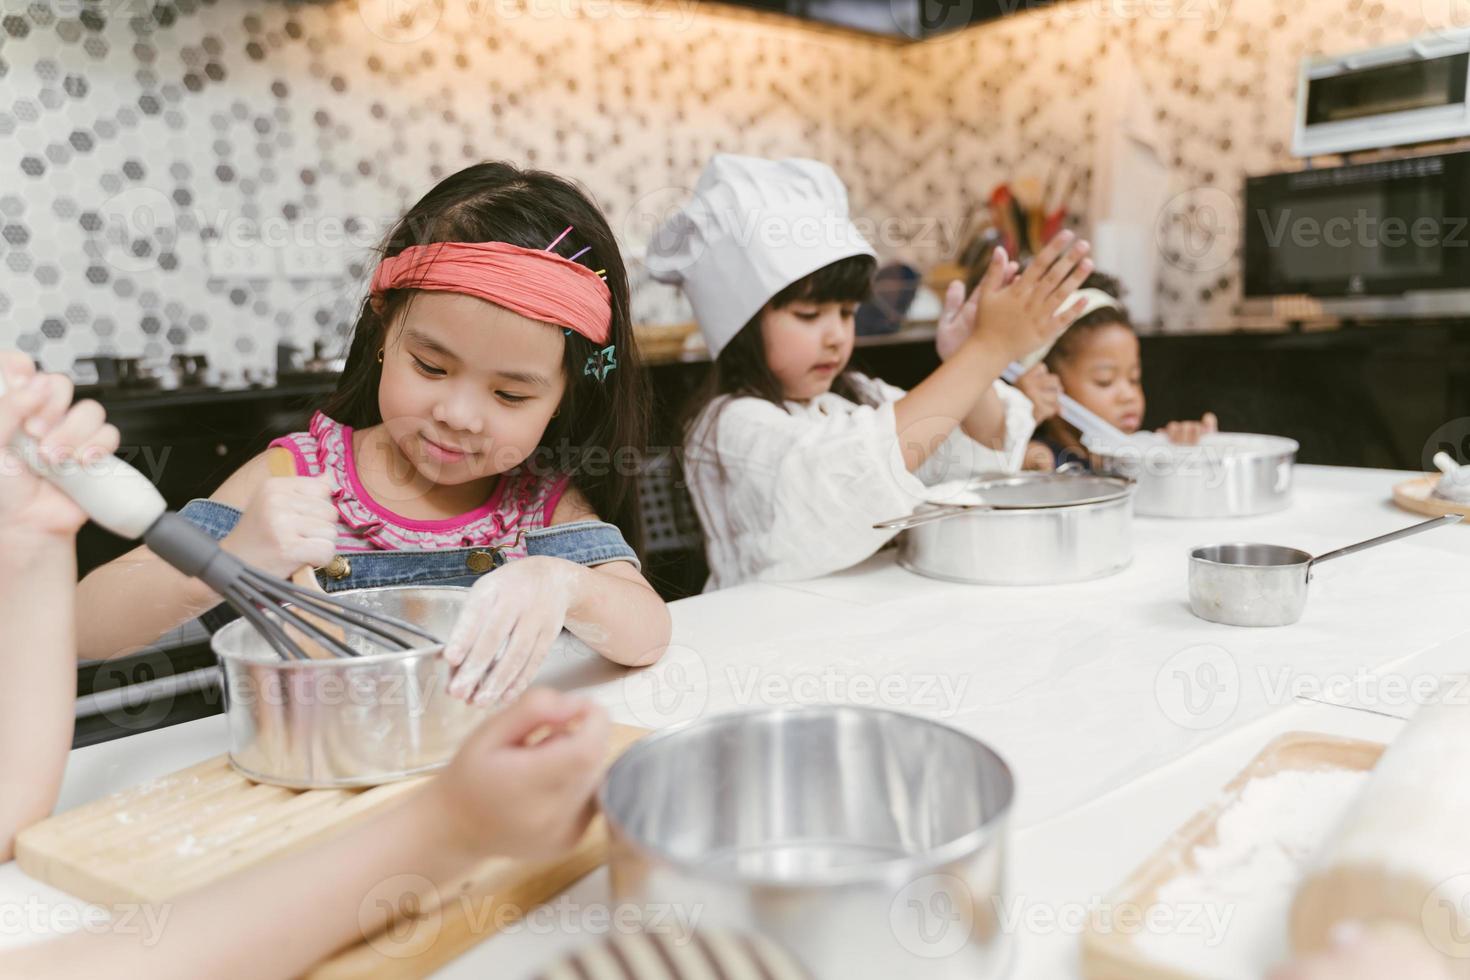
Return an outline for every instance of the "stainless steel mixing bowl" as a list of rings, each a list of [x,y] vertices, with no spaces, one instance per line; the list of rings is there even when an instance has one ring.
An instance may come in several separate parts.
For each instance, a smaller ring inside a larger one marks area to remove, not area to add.
[[[446,694],[449,667],[438,647],[337,659],[283,661],[256,630],[241,619],[226,626],[213,636],[212,646],[224,670],[231,762],[241,773],[257,781],[295,788],[327,788],[371,785],[419,775],[445,765],[466,735],[489,715],[490,709],[472,707]],[[391,587],[338,594],[343,598],[380,613],[410,621],[446,638],[468,590],[442,587]]]
[[[983,980],[1005,972],[1010,945],[1001,928],[1007,820],[1015,791],[1010,769],[991,749],[962,732],[914,715],[845,705],[760,710],[716,716],[648,736],[628,750],[609,772],[600,795],[613,841],[611,872],[615,898],[657,915],[769,936],[821,977]]]
[[[1218,518],[1252,516],[1283,510],[1291,504],[1294,464],[1299,443],[1284,437],[1242,433],[1220,433],[1204,436],[1198,446],[1173,446],[1162,440],[1092,450],[1098,470],[1136,480],[1135,511],[1139,516],[1181,518]]]

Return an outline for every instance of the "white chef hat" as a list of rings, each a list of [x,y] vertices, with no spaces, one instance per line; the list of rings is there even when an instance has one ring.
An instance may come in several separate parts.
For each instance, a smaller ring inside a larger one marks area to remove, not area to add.
[[[708,162],[697,183],[693,198],[658,229],[647,248],[646,265],[655,280],[680,286],[690,302],[712,356],[716,356],[777,292],[837,260],[859,255],[876,256],[875,251],[850,220],[846,188],[830,167],[816,161],[797,158],[775,160],[719,153]]]

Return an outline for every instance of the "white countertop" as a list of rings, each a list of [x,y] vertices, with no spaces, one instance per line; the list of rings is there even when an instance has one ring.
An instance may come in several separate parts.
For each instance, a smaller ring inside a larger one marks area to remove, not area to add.
[[[1012,764],[1018,783],[1010,877],[1011,901],[1040,910],[1018,934],[1017,978],[1073,976],[1078,934],[1065,924],[1069,912],[1101,899],[1276,735],[1299,728],[1389,741],[1437,673],[1462,669],[1470,625],[1461,612],[1470,573],[1470,529],[1450,527],[1324,566],[1314,579],[1306,616],[1295,626],[1268,630],[1233,629],[1196,620],[1186,605],[1186,549],[1240,539],[1285,544],[1320,552],[1415,522],[1389,502],[1392,486],[1412,473],[1298,466],[1295,505],[1284,513],[1236,521],[1136,521],[1134,564],[1118,575],[1091,583],[1045,588],[997,588],[954,585],[923,579],[895,567],[888,552],[851,571],[814,582],[748,586],[673,603],[674,646],[659,666],[633,673],[569,654],[553,659],[542,680],[588,691],[623,722],[656,728],[720,710],[830,700],[891,707],[940,719],[984,738]],[[59,810],[219,754],[226,746],[224,719],[217,716],[72,752]],[[551,956],[591,938],[572,927],[527,928],[486,941],[441,972],[442,977],[528,977]],[[0,904],[33,900],[63,908],[83,904],[27,877],[12,864],[0,866]],[[573,903],[605,904],[609,898],[601,871],[568,890]],[[26,941],[36,934],[0,931],[0,945]]]

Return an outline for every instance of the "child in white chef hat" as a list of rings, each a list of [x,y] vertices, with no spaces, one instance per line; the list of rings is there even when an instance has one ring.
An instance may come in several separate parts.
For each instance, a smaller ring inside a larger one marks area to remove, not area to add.
[[[909,392],[846,369],[854,344],[854,314],[870,290],[876,255],[849,218],[846,189],[830,168],[816,161],[717,155],[706,166],[691,201],[659,230],[648,248],[647,265],[656,279],[683,287],[714,360],[714,369],[685,429],[685,475],[704,530],[711,574],[707,590],[754,580],[793,580],[833,573],[868,558],[894,535],[872,525],[908,512],[927,495],[927,487],[978,472],[1017,469],[1034,426],[1030,400],[997,380],[1007,364],[1048,343],[1070,324],[1076,310],[1059,307],[1091,271],[1087,244],[1064,232],[1021,275],[1002,251],[968,300],[959,282],[950,285],[941,330],[967,337],[934,373]]]

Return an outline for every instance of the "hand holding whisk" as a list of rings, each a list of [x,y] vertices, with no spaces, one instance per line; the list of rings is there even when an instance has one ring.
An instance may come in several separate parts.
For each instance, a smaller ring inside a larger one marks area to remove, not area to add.
[[[43,460],[33,439],[20,433],[10,441],[10,449],[37,474],[68,494],[95,523],[122,537],[143,542],[164,561],[184,573],[206,583],[255,627],[284,659],[307,659],[317,656],[352,656],[423,648],[440,642],[437,638],[411,623],[369,611],[250,567],[222,549],[211,536],[171,510],[158,490],[136,469],[114,455],[91,465],[78,460],[55,463]],[[5,379],[0,375],[0,396],[6,391]]]

